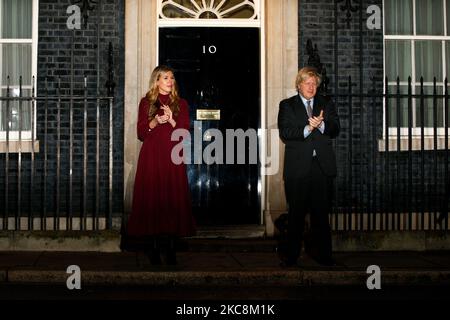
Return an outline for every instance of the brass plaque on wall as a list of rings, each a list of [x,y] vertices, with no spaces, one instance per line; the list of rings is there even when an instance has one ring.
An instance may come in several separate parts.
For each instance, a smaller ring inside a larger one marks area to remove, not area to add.
[[[220,109],[197,109],[197,113],[196,116],[197,120],[220,120]]]

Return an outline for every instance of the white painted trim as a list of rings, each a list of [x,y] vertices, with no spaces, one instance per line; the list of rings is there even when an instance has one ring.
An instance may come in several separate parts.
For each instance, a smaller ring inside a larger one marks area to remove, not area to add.
[[[433,82],[423,82],[424,86],[424,87],[433,86]],[[408,82],[406,81],[401,81],[399,82],[400,86],[407,86],[408,84]],[[436,86],[438,87],[442,87],[444,86],[444,82],[436,82]],[[395,85],[398,83],[395,81],[388,81],[388,86]],[[412,86],[420,86],[420,82],[411,82]]]
[[[434,132],[434,128],[432,127],[424,127],[424,136],[431,137],[433,137]],[[421,128],[419,127],[415,127],[413,128],[412,129],[412,135],[414,139],[416,138],[420,138],[421,132]],[[394,138],[396,139],[397,135],[397,128],[395,127],[390,127],[389,130],[389,139]],[[401,127],[400,130],[400,134],[401,138],[403,138],[408,136],[408,128],[406,127]],[[445,130],[442,126],[437,128],[438,132],[438,136],[442,136],[445,134]],[[449,128],[449,132],[450,134],[450,130]]]
[[[0,48],[0,62],[4,60],[2,60],[3,58],[3,51],[1,47]],[[0,5],[0,18],[2,15],[2,5]],[[2,25],[0,22],[0,35],[2,34]],[[2,39],[0,36],[0,45],[2,44]],[[0,80],[2,76],[3,76],[1,72],[0,73]],[[1,69],[1,65],[0,63],[0,67]],[[1,96],[1,91],[0,94]]]
[[[443,20],[444,26],[444,35],[446,36],[448,35],[447,24],[447,1],[445,0],[443,0],[443,4],[444,22]]]
[[[37,91],[37,71],[38,49],[38,39],[39,17],[39,0],[35,0],[34,2],[33,0],[33,9],[32,17],[33,21],[32,38],[32,71],[31,75],[34,76],[35,97],[36,96],[38,96]],[[36,120],[36,110],[35,112],[35,122]]]
[[[249,21],[242,21],[242,19],[221,19],[223,20],[215,19],[183,19],[179,18],[181,19],[163,20],[159,19],[158,22],[159,27],[193,27],[191,26],[200,27],[240,27],[244,28],[253,27],[259,27],[261,23],[261,20]]]
[[[435,217],[435,212],[424,212],[424,225],[421,224],[420,217],[423,215],[419,212],[411,212],[411,221],[409,218],[410,214],[406,212],[396,213],[386,213],[378,212],[375,216],[375,224],[372,224],[371,229],[368,228],[368,220],[372,218],[372,214],[364,213],[350,213],[352,221],[352,226],[347,230],[346,224],[349,214],[345,213],[334,214],[330,215],[330,225],[333,231],[384,231],[405,232],[409,231],[408,227],[411,223],[412,232],[432,230],[443,230],[438,227],[434,229],[434,222],[430,225],[428,222],[429,220],[434,221]],[[363,221],[363,227],[362,230],[356,222],[359,217],[361,217]],[[396,227],[392,225],[391,220],[397,221],[397,217],[401,218],[398,227],[395,222]],[[450,228],[450,218],[448,221],[448,225],[443,228],[445,230]],[[384,226],[382,229],[382,222],[384,222]]]
[[[10,43],[15,43],[22,44],[33,43],[33,38],[29,39],[20,39],[22,38],[14,39],[10,38],[6,39],[1,39],[0,37],[0,44],[5,43],[5,44]],[[34,20],[33,22],[33,29],[34,27]],[[39,0],[34,0],[37,1]],[[32,33],[34,33],[33,31]]]
[[[424,135],[424,150],[427,151],[434,150],[434,139],[433,135]],[[388,142],[389,140],[389,152],[398,152],[398,141],[397,136],[390,136]],[[419,151],[422,149],[420,136],[413,136],[411,140],[412,144],[411,151]],[[408,146],[409,142],[408,136],[402,135],[400,138],[400,151],[410,151]],[[437,150],[444,150],[450,148],[450,141],[446,149],[445,145],[445,138],[438,135],[437,142]],[[378,139],[378,152],[385,152],[386,139]]]
[[[19,139],[19,131],[9,131],[9,141],[11,142],[20,140]],[[21,139],[22,141],[27,140],[31,140],[31,131],[22,131],[21,134]],[[6,141],[6,131],[0,131],[0,142],[2,141]]]
[[[19,230],[26,231],[42,231],[41,224],[44,223],[46,231],[54,231],[54,227],[55,217],[51,217],[43,218],[38,217],[32,218],[32,226],[31,230],[28,229],[29,217],[19,217]],[[107,230],[107,219],[103,217],[94,218],[90,217],[82,218],[76,217],[72,217],[72,231],[79,231],[83,219],[86,223],[85,230],[90,231],[94,230],[93,227],[95,220],[98,219],[98,230]],[[57,220],[58,228],[59,231],[68,231],[68,222],[67,213],[63,213]],[[9,230],[15,230],[16,222],[14,217],[8,217],[6,223],[7,228],[3,230],[3,218],[0,218],[0,231]],[[122,219],[119,217],[112,217],[112,230],[120,230]]]
[[[383,15],[382,13],[383,19],[383,94],[386,94],[386,89],[385,91],[386,85],[386,34],[385,36],[386,28],[385,30],[386,23],[384,11],[385,9],[385,0],[383,0],[382,4],[383,8]],[[386,103],[384,98],[383,101],[383,109],[382,116],[383,114],[382,123],[383,123],[382,132],[383,139],[385,139],[385,134],[386,120],[385,122],[386,116]]]
[[[411,82],[415,84],[416,84],[416,66],[415,61],[416,63],[415,46],[415,40],[412,40],[410,50],[411,48],[411,65],[412,63],[411,71],[412,75],[411,76]],[[416,101],[414,98],[412,101],[412,121],[413,127],[415,123],[416,124],[417,119],[416,108]],[[413,94],[415,94],[416,90],[416,86],[412,85],[411,92]],[[414,22],[414,33],[416,28],[415,24],[415,20]],[[415,0],[414,2],[414,8],[415,6]]]
[[[416,28],[416,2],[415,0],[411,1],[413,2],[413,35],[415,36],[417,35]]]
[[[156,66],[159,65],[159,39],[160,41],[159,33],[159,29],[164,26],[161,26],[160,24],[160,20],[161,19],[157,18],[155,35],[156,43],[155,48],[156,46],[156,52],[155,56],[156,58],[155,64]],[[157,17],[158,17],[160,2],[160,0],[158,0],[157,3],[158,10],[157,13]],[[189,26],[193,26],[191,25],[186,25]],[[168,27],[167,25],[166,27]]]
[[[26,137],[20,141],[21,146],[20,144],[21,152],[24,153],[31,153],[34,147],[34,153],[39,153],[39,141],[37,140],[32,141]],[[18,152],[19,148],[19,141],[17,140],[15,141],[10,141],[8,145],[9,149],[8,150],[9,153],[14,153]],[[0,153],[6,153],[6,145],[7,145],[6,141],[1,141],[1,138],[0,140]]]
[[[421,35],[417,36],[411,35],[385,35],[385,40],[450,40],[450,36],[433,36]]]
[[[260,99],[261,103],[260,108],[260,118],[261,136],[260,147],[262,150],[261,154],[262,154],[266,157],[267,138],[266,129],[266,114],[265,110],[266,102],[266,45],[265,36],[266,38],[265,28],[265,5],[262,5],[258,0],[260,23],[260,92]],[[266,171],[263,165],[261,165],[260,178],[258,182],[258,190],[260,197],[260,224],[264,225],[268,224],[267,223],[264,218],[265,218],[264,212],[266,205],[266,183],[267,181],[265,171]],[[260,160],[260,164],[261,162],[265,163],[265,161]]]
[[[31,95],[38,96],[37,87],[37,76],[38,54],[38,39],[39,17],[39,0],[35,0],[33,3],[33,7],[32,11],[33,21],[32,38],[33,36],[32,53],[32,74],[31,72],[32,78],[32,86],[34,86],[34,94],[33,91]],[[32,100],[31,103],[32,108],[31,108],[34,112],[32,116],[33,118],[33,133],[30,132],[31,137],[29,138],[36,140],[37,134],[37,105],[36,100]]]
[[[442,45],[441,50],[442,48],[442,69],[443,75],[442,80],[442,86],[444,86],[444,82],[447,76],[446,71],[447,66],[446,55],[446,41],[442,41]],[[450,46],[450,41],[449,44]],[[439,84],[441,84],[440,82]]]
[[[30,90],[32,89],[32,85],[22,85],[22,89],[26,90]],[[1,84],[0,89],[6,89],[9,87],[6,85],[2,85]],[[16,85],[14,86],[9,86],[10,89],[14,89],[14,88],[18,89],[20,87]]]

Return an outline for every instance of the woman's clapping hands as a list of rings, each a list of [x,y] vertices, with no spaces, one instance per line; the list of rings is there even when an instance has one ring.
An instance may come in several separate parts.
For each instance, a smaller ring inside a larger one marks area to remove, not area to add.
[[[165,117],[163,118],[167,120],[163,123],[168,122],[173,126],[171,127],[175,127],[176,123],[173,118],[173,114],[172,111],[168,105],[164,105],[160,108],[164,110],[164,115],[160,117]]]

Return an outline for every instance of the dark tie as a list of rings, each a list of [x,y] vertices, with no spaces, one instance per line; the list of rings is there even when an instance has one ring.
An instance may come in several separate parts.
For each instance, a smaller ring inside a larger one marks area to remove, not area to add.
[[[310,118],[312,117],[312,113],[311,100],[307,100],[307,109],[308,117]]]

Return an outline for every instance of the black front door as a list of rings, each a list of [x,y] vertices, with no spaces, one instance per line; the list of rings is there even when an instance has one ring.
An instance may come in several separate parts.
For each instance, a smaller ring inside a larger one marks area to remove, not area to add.
[[[177,27],[175,28],[160,28],[159,33],[159,62],[175,69],[181,97],[185,98],[190,105],[192,149],[191,163],[188,167],[188,175],[190,184],[194,214],[199,225],[260,224],[259,166],[254,160],[254,152],[257,148],[256,132],[260,124],[260,57],[259,28],[235,28]],[[237,163],[242,154],[238,147],[238,139],[226,139],[231,133],[238,135],[244,132],[247,136],[245,143],[245,163]],[[202,158],[194,163],[194,153],[198,152],[198,146],[202,146]],[[222,133],[224,147],[220,150],[212,146],[220,146],[218,132]],[[196,151],[194,137],[201,137]],[[222,157],[216,153],[222,151]],[[232,157],[230,150],[234,151]]]

